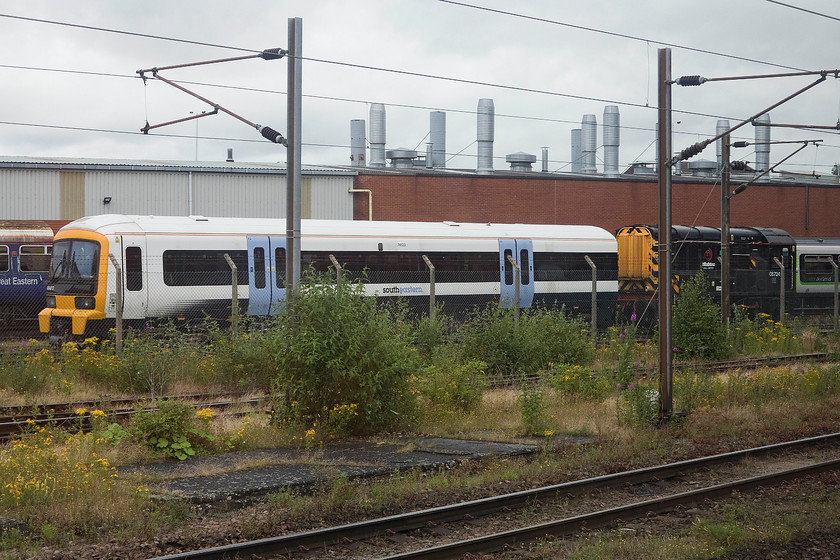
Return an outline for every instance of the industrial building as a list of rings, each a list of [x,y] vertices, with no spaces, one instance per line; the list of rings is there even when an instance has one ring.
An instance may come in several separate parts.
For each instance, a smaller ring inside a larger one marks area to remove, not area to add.
[[[533,168],[538,156],[522,151],[503,156],[508,168],[498,169],[493,151],[495,128],[493,99],[480,99],[477,108],[477,161],[474,169],[446,168],[446,113],[431,112],[429,140],[424,154],[403,148],[386,149],[385,106],[377,103],[371,105],[369,132],[363,119],[350,121],[350,166],[304,166],[301,175],[301,217],[326,219],[475,222],[596,225],[613,232],[626,225],[658,222],[657,178],[651,165],[636,165],[619,170],[620,118],[617,106],[604,108],[601,143],[597,142],[598,127],[596,115],[583,115],[580,128],[571,131],[571,173],[548,172],[548,148],[542,148],[540,171]],[[82,216],[108,213],[250,217],[286,217],[286,164],[234,162],[230,151],[226,162],[181,162],[130,160],[88,160],[0,157],[0,219],[71,220]],[[798,237],[840,237],[840,223],[835,214],[840,205],[840,184],[837,176],[806,177],[776,173],[762,176],[731,201],[731,225],[781,228]],[[687,161],[674,170],[672,224],[720,225],[720,148],[718,144],[718,161]],[[733,172],[732,186],[751,180],[769,167],[769,146],[757,148],[753,167]],[[756,145],[769,139],[769,128],[756,127]],[[602,172],[597,169],[595,151],[603,145]],[[729,128],[727,120],[718,122],[717,132]]]

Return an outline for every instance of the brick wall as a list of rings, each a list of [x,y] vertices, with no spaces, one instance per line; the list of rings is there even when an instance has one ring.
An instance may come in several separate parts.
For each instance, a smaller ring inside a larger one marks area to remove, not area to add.
[[[372,190],[373,220],[487,222],[508,223],[583,224],[600,226],[612,232],[623,226],[633,224],[656,224],[658,220],[658,191],[655,177],[615,180],[547,177],[495,176],[420,174],[362,174],[355,178],[355,188]],[[840,186],[756,184],[731,199],[731,226],[780,227],[795,236],[840,237]],[[675,177],[672,192],[672,224],[720,226],[720,184],[710,180],[691,183]],[[368,219],[368,197],[365,192],[354,195],[354,219]],[[741,182],[733,179],[733,188]]]

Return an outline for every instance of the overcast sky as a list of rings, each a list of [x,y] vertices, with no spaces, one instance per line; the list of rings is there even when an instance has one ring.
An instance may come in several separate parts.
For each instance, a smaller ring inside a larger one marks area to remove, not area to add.
[[[141,133],[140,128],[211,110],[210,106],[157,80],[139,80],[136,70],[237,56],[268,48],[287,47],[288,18],[303,19],[303,163],[349,165],[350,120],[368,118],[372,101],[387,105],[387,148],[426,149],[430,110],[446,111],[448,167],[476,168],[476,108],[480,97],[495,100],[495,168],[506,169],[505,155],[522,150],[540,157],[542,147],[549,147],[551,171],[569,171],[571,129],[579,128],[583,114],[595,114],[600,126],[605,105],[619,105],[621,124],[620,167],[655,159],[657,50],[670,45],[673,77],[698,74],[711,78],[812,70],[832,70],[840,67],[840,8],[836,0],[786,0],[782,2],[825,15],[821,16],[768,0],[520,0],[463,0],[468,6],[437,0],[110,1],[105,0],[3,2],[0,20],[0,74],[3,83],[0,122],[0,156],[221,161],[231,147],[238,162],[285,162],[285,148],[268,143],[253,129],[224,113]],[[253,59],[159,73],[253,122],[286,132],[287,61]],[[818,79],[808,76],[756,80],[713,82],[690,88],[673,86],[674,150],[713,136],[718,118],[728,118],[733,126]],[[833,77],[770,112],[772,122],[832,126],[840,122],[840,80]],[[823,140],[821,147],[808,147],[780,169],[827,174],[840,157],[838,130],[812,131],[772,128],[773,140]],[[787,156],[796,146],[773,146],[771,164]],[[754,161],[753,147],[733,149],[733,158]],[[736,139],[755,140],[752,124],[735,132]],[[715,159],[714,145],[695,159]],[[511,11],[527,18],[477,8]],[[599,172],[604,152],[598,147]]]

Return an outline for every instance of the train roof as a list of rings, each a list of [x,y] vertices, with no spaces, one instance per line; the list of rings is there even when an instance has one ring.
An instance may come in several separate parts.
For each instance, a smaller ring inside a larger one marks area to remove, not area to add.
[[[29,220],[0,220],[0,238],[4,242],[39,243],[51,243],[53,238],[53,229],[49,224],[43,221]]]
[[[433,222],[372,221],[346,220],[301,220],[301,234],[309,236],[333,235],[366,237],[377,236],[431,238],[441,237],[474,238],[579,239],[584,240],[615,241],[615,237],[607,231],[596,226],[580,225],[557,225]],[[62,232],[71,229],[84,229],[106,234],[155,233],[274,235],[286,235],[286,220],[262,218],[247,219],[243,218],[193,216],[145,216],[108,214],[87,217],[74,221],[62,228]]]
[[[784,230],[777,228],[734,226],[730,228],[730,235],[733,241],[738,242],[756,243],[783,244],[793,245],[795,241],[793,237]],[[697,241],[720,242],[721,236],[720,228],[707,226],[695,226],[673,225],[672,230],[672,242],[692,242]],[[655,226],[638,225],[631,227],[647,228],[653,237],[658,240],[659,227]]]
[[[796,238],[797,247],[810,248],[814,248],[818,247],[823,248],[828,248],[840,252],[840,238]]]

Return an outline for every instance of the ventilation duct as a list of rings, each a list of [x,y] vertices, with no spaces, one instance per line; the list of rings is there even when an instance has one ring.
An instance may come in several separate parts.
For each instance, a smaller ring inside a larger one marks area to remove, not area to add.
[[[549,171],[549,149],[550,148],[546,147],[541,148],[542,152],[542,169],[541,169],[544,173]]]
[[[439,111],[430,112],[430,142],[432,145],[431,164],[427,163],[427,167],[440,168],[444,168],[446,163],[446,113]]]
[[[370,157],[369,166],[375,168],[384,168],[386,165],[385,151],[386,135],[386,117],[384,104],[380,103],[372,103],[370,110]]]
[[[723,168],[722,153],[723,139],[719,138],[716,142],[716,146],[717,166],[719,173]],[[730,129],[730,125],[729,120],[723,119],[718,119],[716,127],[716,132],[715,136],[719,136],[725,132]]]
[[[493,174],[493,168],[494,117],[495,111],[493,99],[483,98],[479,99],[477,111],[477,139],[478,147],[477,170],[477,174]]]
[[[571,171],[574,173],[582,173],[583,167],[581,140],[581,129],[571,129]]]
[[[604,168],[604,175],[607,177],[617,177],[619,173],[620,117],[618,106],[610,105],[605,107],[603,115]]]
[[[756,164],[755,169],[757,173],[764,172],[770,168],[770,152],[771,130],[769,126],[762,126],[756,123],[762,123],[766,125],[770,124],[770,115],[766,113],[755,119],[755,140]]]
[[[581,145],[582,153],[583,173],[597,173],[596,160],[597,138],[597,117],[593,114],[585,114],[582,119],[581,128]]]
[[[364,167],[366,164],[366,139],[365,135],[366,127],[366,122],[362,119],[353,119],[351,122],[351,153],[350,157],[352,166],[357,167]]]

